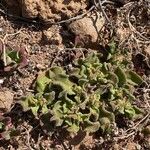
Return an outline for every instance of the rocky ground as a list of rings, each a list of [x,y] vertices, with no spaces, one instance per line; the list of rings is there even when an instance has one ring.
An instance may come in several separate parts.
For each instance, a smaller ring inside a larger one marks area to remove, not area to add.
[[[150,103],[150,22],[150,4],[149,0],[120,0],[102,1],[100,6],[99,1],[81,0],[53,0],[55,1],[47,0],[48,1],[40,0],[35,1],[33,0],[0,0],[0,56],[1,54],[1,46],[4,45],[13,49],[18,48],[23,51],[23,62],[19,67],[5,68],[3,66],[4,61],[0,61],[0,109],[2,114],[11,117],[14,127],[18,130],[14,137],[9,140],[0,140],[0,149],[4,150],[8,149],[13,150],[49,150],[54,149],[58,150],[69,149],[75,150],[82,149],[88,150],[91,149],[96,150],[101,149],[108,150],[112,149],[117,150],[134,150],[138,149],[141,150],[150,149],[150,135],[145,136],[141,131],[142,127],[150,128],[150,117],[149,113]],[[52,66],[56,59],[64,59],[60,56],[60,52],[71,49],[80,50],[84,49],[89,50],[101,50],[106,47],[113,40],[116,42],[120,50],[126,50],[130,51],[136,72],[141,75],[147,84],[137,90],[140,94],[136,98],[140,100],[139,104],[145,112],[145,116],[136,122],[130,122],[126,129],[122,128],[116,133],[116,137],[111,135],[107,135],[103,136],[98,134],[86,135],[83,133],[79,133],[76,137],[72,138],[65,135],[61,130],[52,135],[47,135],[40,126],[38,121],[32,117],[32,115],[23,112],[17,102],[20,98],[28,93],[33,92],[34,82],[38,74],[43,71]]]

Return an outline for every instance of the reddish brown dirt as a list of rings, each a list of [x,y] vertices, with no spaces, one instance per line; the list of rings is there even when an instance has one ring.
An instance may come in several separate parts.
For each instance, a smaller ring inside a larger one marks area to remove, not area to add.
[[[143,41],[142,37],[137,35],[137,32],[133,32],[128,23],[128,18],[126,17],[130,9],[128,2],[122,7],[118,7],[118,5],[112,5],[110,4],[104,5],[107,14],[115,29],[115,31],[112,35],[112,28],[105,25],[98,34],[97,31],[92,24],[93,22],[88,17],[75,21],[70,24],[62,24],[45,27],[37,22],[33,23],[15,19],[4,14],[0,16],[0,38],[3,39],[6,34],[13,34],[6,38],[5,43],[14,46],[24,46],[26,49],[28,61],[28,65],[24,68],[16,70],[10,75],[0,77],[4,81],[0,85],[0,92],[5,102],[7,101],[13,107],[19,98],[33,91],[34,84],[33,83],[40,71],[46,70],[51,64],[58,51],[66,47],[73,48],[71,47],[78,46],[84,48],[92,48],[98,50],[103,50],[103,47],[107,46],[112,39],[116,41],[119,49],[127,49],[133,53],[130,53],[134,56],[138,53],[143,54],[145,59],[135,64],[135,70],[140,73],[142,69],[143,77],[148,84],[150,83],[149,53],[150,51],[148,40]],[[120,139],[114,139],[114,135],[108,135],[104,136],[100,135],[87,135],[83,134],[75,138],[68,137],[63,135],[61,130],[52,136],[47,136],[39,126],[39,122],[35,119],[35,121],[30,114],[25,114],[16,106],[9,115],[12,115],[13,121],[19,132],[16,136],[9,141],[0,142],[0,149],[5,150],[9,149],[14,150],[42,149],[49,150],[53,148],[57,150],[69,149],[76,150],[94,150],[101,149],[108,150],[106,149],[121,150],[126,149],[131,150],[138,149],[145,150],[146,148],[150,149],[149,142],[149,136],[144,136],[140,131],[141,129],[134,131],[133,135],[125,137],[121,134],[124,129],[118,129],[117,134]],[[52,22],[64,19],[67,19],[88,10],[89,2],[85,0],[80,1],[69,0],[67,4],[64,4],[62,0],[50,1],[51,0],[45,1],[41,0],[37,1],[29,0],[22,0],[22,4],[10,0],[6,0],[8,8],[15,8],[19,6],[15,14],[24,17],[38,19]],[[141,5],[147,6],[150,3],[140,1],[134,8],[132,12],[131,22],[137,31],[141,33],[147,39],[149,39],[149,23],[144,22],[145,28],[140,25],[140,17],[142,10]],[[147,100],[149,97],[145,91],[141,91],[144,93],[138,97],[137,100],[141,96],[143,101],[138,103],[143,105],[144,110],[149,110]],[[150,124],[150,120],[148,118],[145,124],[143,123],[144,127]],[[14,97],[13,101],[9,94],[5,95],[7,92],[11,93]],[[101,27],[101,24],[97,26],[99,31]],[[89,39],[86,41],[86,37],[88,35]],[[149,11],[145,10],[148,15]],[[98,13],[98,9],[94,11]],[[138,14],[138,19],[137,17],[136,13]],[[97,21],[96,24],[100,24]],[[97,46],[93,46],[94,43]],[[143,90],[150,89],[148,88]]]

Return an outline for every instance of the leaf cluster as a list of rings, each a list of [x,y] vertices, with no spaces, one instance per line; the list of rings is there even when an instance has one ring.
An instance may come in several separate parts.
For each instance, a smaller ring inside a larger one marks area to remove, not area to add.
[[[112,43],[109,53],[108,51],[104,62],[103,55],[95,51],[88,53],[84,58],[80,58],[73,63],[71,68],[68,72],[59,66],[52,67],[47,71],[38,76],[36,82],[36,90],[35,94],[27,96],[21,101],[21,103],[25,111],[31,110],[36,117],[41,119],[43,116],[48,115],[49,117],[47,121],[50,122],[54,122],[56,127],[62,126],[70,132],[76,133],[80,130],[88,132],[97,132],[100,128],[101,132],[110,131],[111,127],[111,124],[115,122],[116,116],[121,114],[127,118],[133,119],[141,113],[140,109],[132,104],[135,99],[134,95],[135,87],[139,85],[143,82],[142,78],[133,71],[128,68],[129,63],[124,56],[120,55],[115,51],[115,47]]]
[[[0,40],[0,63],[1,61],[0,68],[0,74],[5,75],[3,74],[10,73],[11,73],[18,68],[22,68],[26,66],[28,64],[26,51],[24,47],[19,47],[17,46],[13,48],[9,45],[7,45]]]

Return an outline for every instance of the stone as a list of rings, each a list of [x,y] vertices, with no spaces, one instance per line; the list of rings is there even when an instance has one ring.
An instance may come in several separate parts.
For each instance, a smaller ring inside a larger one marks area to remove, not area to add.
[[[97,43],[99,32],[103,26],[104,24],[104,19],[98,14],[96,13],[91,15],[78,20],[74,21],[68,26],[70,30],[74,33],[76,37],[79,37],[79,41],[82,41],[87,47],[87,45],[89,46],[93,44],[97,44]]]
[[[45,21],[60,20],[72,17],[78,14],[80,10],[81,11],[84,10],[88,5],[89,1],[87,0],[77,0],[79,1],[73,0],[45,0],[22,0],[21,6],[22,10],[22,15],[23,17],[32,18],[39,18]]]
[[[5,110],[9,110],[10,109],[13,102],[13,100],[14,94],[8,90],[3,90],[5,91],[0,91],[0,109]]]

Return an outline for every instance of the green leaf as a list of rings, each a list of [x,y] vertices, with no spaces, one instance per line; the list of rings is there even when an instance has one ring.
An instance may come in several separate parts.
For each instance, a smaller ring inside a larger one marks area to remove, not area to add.
[[[69,72],[69,76],[72,77],[80,78],[79,72],[80,74],[80,69],[79,68],[75,68],[73,69]]]
[[[116,85],[118,84],[119,80],[116,74],[115,74],[111,72],[109,73],[108,74],[107,79],[111,81],[112,81],[113,84]]]
[[[50,105],[55,99],[55,92],[53,90],[52,92],[46,93],[45,93],[43,97],[47,100],[47,105]]]
[[[81,79],[78,80],[78,82],[79,86],[80,86],[84,89],[86,90],[87,82],[88,84],[89,80],[81,78]]]
[[[144,111],[136,106],[133,106],[133,108],[135,111],[135,117],[134,115],[133,119],[138,119],[143,117]]]
[[[135,85],[141,85],[143,82],[143,80],[139,75],[132,71],[128,71],[127,74],[128,81],[129,83],[133,83]]]
[[[75,99],[78,103],[78,107],[82,109],[85,109],[87,104],[89,100],[89,96],[88,98],[87,93],[83,92],[81,93],[77,96],[75,96]]]
[[[22,99],[22,100],[17,103],[20,103],[23,108],[24,111],[28,111],[30,109],[29,106],[29,102],[28,104],[30,97],[31,97],[33,96],[28,96],[23,98]]]
[[[129,118],[133,118],[136,114],[134,108],[131,107],[133,106],[128,106],[130,107],[126,106],[124,112],[125,110],[125,116],[126,114]]]
[[[31,110],[34,116],[37,116],[39,108],[39,106],[34,106],[36,107],[30,107]]]
[[[83,61],[86,62],[87,62],[91,64],[95,63],[99,63],[99,59],[97,53],[95,52],[91,53],[86,57],[87,58]]]
[[[112,54],[110,53],[108,53],[107,58],[107,60],[110,60],[112,58]]]
[[[135,100],[135,96],[128,90],[127,89],[123,89],[123,90],[130,100]]]
[[[133,106],[134,110],[135,110],[136,114],[140,114],[144,113],[144,111],[136,106]]]
[[[98,131],[100,127],[100,123],[98,121],[96,122],[92,122],[88,120],[85,120],[86,124],[86,126],[85,131],[89,133],[92,133]]]
[[[109,120],[113,121],[111,122],[115,121],[115,117],[113,113],[108,111],[105,109],[105,105],[104,104],[100,107],[99,112],[99,119],[104,117],[109,118]]]
[[[97,121],[98,121],[99,117],[99,110],[98,109],[90,108],[90,117],[92,114],[94,118],[92,118],[92,120]]]
[[[63,114],[61,108],[62,108],[61,103],[61,101],[57,101],[54,105],[52,110],[51,111],[52,116],[53,115],[50,120],[53,121],[55,121],[55,125],[57,126],[61,126],[63,122],[63,118],[62,120],[63,116]]]
[[[49,109],[48,109],[46,104],[42,105],[42,106],[41,110],[42,114],[47,114],[49,111]]]
[[[74,103],[69,97],[68,99],[68,93],[65,91],[63,91],[59,93],[58,98],[62,101],[60,102],[65,102],[65,104],[69,105],[71,108]]]
[[[42,74],[37,77],[36,84],[36,91],[40,93],[43,93],[45,89],[48,84],[49,82],[50,84],[51,79],[48,78],[45,72],[44,74]]]
[[[106,117],[104,117],[100,119],[100,128],[101,128],[103,132],[108,131],[110,127],[110,120]]]
[[[79,130],[80,129],[79,126],[74,123],[69,127],[67,129],[68,131],[73,133],[77,133]]]
[[[119,80],[118,85],[119,86],[124,86],[122,85],[126,84],[126,76],[123,70],[119,67],[118,66],[116,70],[115,71],[116,76],[117,75]]]
[[[19,52],[17,51],[7,51],[7,56],[9,60],[8,64],[12,62],[17,63],[17,64],[20,63],[21,57],[20,59]]]
[[[55,79],[56,75],[60,74],[64,74],[65,76],[65,72],[62,67],[57,66],[53,66],[55,67],[50,68],[49,73],[49,77],[53,79],[54,77]]]
[[[110,53],[112,54],[115,53],[116,48],[116,44],[113,40],[109,45],[110,49]]]
[[[68,94],[74,94],[73,90],[72,89],[73,84],[69,79],[68,77],[70,76],[66,75],[65,71],[60,67],[54,67],[50,69],[49,72],[49,77],[52,81],[53,86],[54,85],[58,85],[62,87],[62,89],[68,92]]]
[[[87,71],[85,66],[83,64],[80,69],[80,73],[78,74],[80,74],[82,78],[87,78],[86,71]]]
[[[24,111],[28,111],[31,110],[33,114],[33,115],[37,116],[37,113],[40,107],[40,104],[38,100],[36,99],[31,95],[27,96],[28,97],[21,99],[23,100],[19,102],[23,108]]]
[[[62,108],[63,106],[63,113],[67,113],[68,111],[67,104],[65,104],[67,103],[63,104]]]

